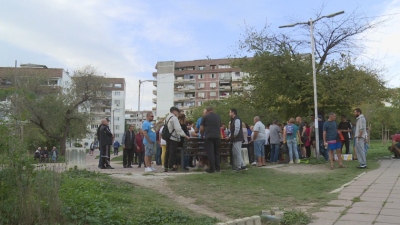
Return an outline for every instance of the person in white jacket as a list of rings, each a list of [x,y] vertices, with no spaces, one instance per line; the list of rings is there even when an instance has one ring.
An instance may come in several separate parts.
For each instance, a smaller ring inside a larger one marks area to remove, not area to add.
[[[170,114],[166,117],[164,121],[165,121],[164,126],[168,126],[168,130],[171,134],[170,140],[166,140],[166,152],[164,162],[164,172],[168,172],[168,170],[173,171],[177,171],[177,167],[173,167],[175,160],[176,153],[178,145],[181,139],[181,137],[186,137],[184,138],[190,139],[190,137],[186,135],[182,129],[177,117],[179,113],[179,109],[175,107],[171,107],[170,110]]]

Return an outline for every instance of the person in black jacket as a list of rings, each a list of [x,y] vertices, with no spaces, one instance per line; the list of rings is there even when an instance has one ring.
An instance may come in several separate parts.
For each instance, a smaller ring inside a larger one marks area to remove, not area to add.
[[[102,153],[101,155],[102,159],[101,164],[101,169],[114,169],[114,168],[110,166],[110,151],[113,142],[114,136],[111,132],[108,126],[109,122],[107,119],[102,119],[102,125],[99,129],[100,143]]]
[[[122,138],[123,152],[123,167],[126,168],[134,168],[131,166],[131,162],[133,161],[133,154],[138,148],[136,141],[136,135],[134,132],[134,125],[130,125],[129,128],[124,134]]]
[[[226,138],[227,140],[231,139],[233,143],[232,151],[234,160],[233,159],[234,165],[235,163],[237,167],[236,170],[238,171],[243,170],[247,170],[247,169],[243,161],[241,153],[241,147],[244,140],[243,130],[242,123],[241,119],[237,116],[237,110],[233,108],[231,108],[229,114],[231,118],[230,129],[231,136]]]
[[[47,157],[49,157],[49,153],[48,152],[47,147],[44,147],[43,151],[42,149],[41,152],[41,162],[45,162],[47,159],[47,162],[49,162],[49,158]]]

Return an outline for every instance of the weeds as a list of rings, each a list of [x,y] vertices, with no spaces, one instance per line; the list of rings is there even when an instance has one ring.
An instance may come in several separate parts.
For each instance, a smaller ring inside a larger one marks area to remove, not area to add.
[[[361,202],[361,201],[360,197],[355,197],[352,199],[353,203],[357,202]]]
[[[311,217],[306,214],[307,213],[296,211],[285,211],[284,214],[284,216],[281,223],[283,225],[300,225],[307,224],[311,222]]]

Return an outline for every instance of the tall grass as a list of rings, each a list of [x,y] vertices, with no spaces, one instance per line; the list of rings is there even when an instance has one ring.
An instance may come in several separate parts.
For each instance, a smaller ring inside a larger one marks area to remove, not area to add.
[[[0,121],[0,224],[62,224],[64,221],[62,210],[62,204],[59,197],[60,183],[61,175],[57,171],[62,169],[60,165],[39,166],[35,168],[30,162],[31,161],[26,154],[26,147],[12,131],[8,125]]]

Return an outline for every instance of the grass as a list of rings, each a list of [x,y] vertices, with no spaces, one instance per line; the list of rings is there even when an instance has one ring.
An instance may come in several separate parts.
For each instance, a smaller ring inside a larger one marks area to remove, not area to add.
[[[361,201],[360,197],[354,197],[352,200],[353,203],[357,202],[361,202]]]
[[[296,174],[273,169],[253,168],[239,173],[225,172],[213,174],[196,174],[184,176],[179,176],[173,179],[167,179],[169,186],[178,194],[196,199],[196,204],[205,205],[220,213],[223,213],[233,218],[240,218],[259,214],[261,210],[269,209],[270,207],[293,208],[304,206],[310,207],[309,212],[318,211],[320,207],[326,206],[329,201],[336,199],[338,194],[329,194],[329,192],[352,180],[353,178],[366,171],[370,171],[379,167],[376,158],[391,155],[386,147],[381,145],[377,142],[372,142],[367,156],[368,170],[357,170],[358,161],[346,161],[343,163],[350,168],[344,169],[337,168],[338,163],[335,161],[335,170],[329,170],[330,164],[323,161],[318,163],[313,161],[311,165],[300,165],[307,167],[317,167],[321,172],[302,174]]]

